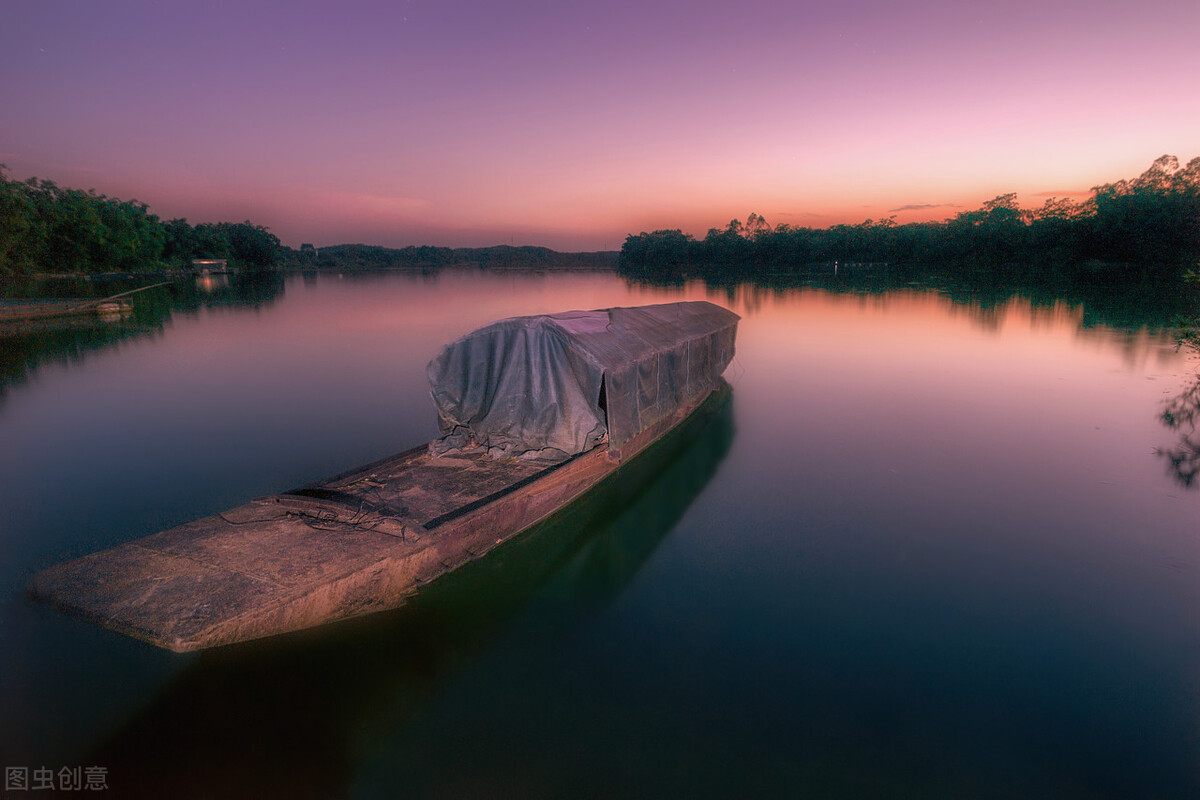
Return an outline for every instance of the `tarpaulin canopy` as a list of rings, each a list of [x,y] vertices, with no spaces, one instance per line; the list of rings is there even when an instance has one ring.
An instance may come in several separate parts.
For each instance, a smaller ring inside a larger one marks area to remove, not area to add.
[[[512,318],[487,325],[448,345],[429,365],[427,371],[443,437],[431,445],[437,454],[457,449],[485,448],[494,457],[514,456],[558,461],[589,449],[608,438],[610,450],[616,456],[640,432],[679,409],[687,407],[711,391],[733,356],[738,315],[711,303],[698,301]]]

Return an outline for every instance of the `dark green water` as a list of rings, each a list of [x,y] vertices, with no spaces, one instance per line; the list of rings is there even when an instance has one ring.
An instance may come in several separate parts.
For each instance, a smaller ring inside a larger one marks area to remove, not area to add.
[[[897,286],[870,290],[633,287],[610,275],[508,276],[453,274],[310,279],[155,295],[120,330],[45,332],[0,342],[0,764],[11,767],[105,766],[111,797],[550,797],[699,796],[1183,798],[1200,795],[1200,496],[1156,449],[1178,448],[1187,430],[1167,428],[1159,415],[1194,384],[1197,365],[1136,308]],[[36,568],[357,466],[428,440],[436,431],[423,368],[444,342],[504,315],[707,298],[743,315],[728,396],[707,420],[571,512],[432,588],[408,608],[347,624],[188,657],[165,653],[27,601],[22,588]]]

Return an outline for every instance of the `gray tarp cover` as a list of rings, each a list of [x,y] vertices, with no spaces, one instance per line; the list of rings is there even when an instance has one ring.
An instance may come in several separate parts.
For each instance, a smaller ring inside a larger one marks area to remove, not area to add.
[[[614,455],[640,431],[711,391],[733,356],[738,315],[711,303],[697,301],[594,311],[578,311],[501,320],[473,332],[447,346],[428,366],[428,375],[443,437],[432,444],[434,453],[486,448],[490,455],[559,460],[595,447],[607,436]]]

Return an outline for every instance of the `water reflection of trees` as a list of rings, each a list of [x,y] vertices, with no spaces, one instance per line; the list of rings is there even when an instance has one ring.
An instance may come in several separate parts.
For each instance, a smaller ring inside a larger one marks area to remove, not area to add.
[[[126,298],[133,306],[130,314],[107,321],[92,318],[45,321],[23,326],[9,326],[0,331],[0,398],[12,386],[25,380],[44,363],[79,363],[89,356],[119,342],[160,335],[167,320],[175,313],[192,313],[204,308],[221,307],[259,309],[271,304],[283,295],[285,278],[277,272],[249,271],[232,275],[228,281],[215,285],[190,278],[135,294]],[[101,298],[138,288],[138,282],[90,282],[71,280],[54,280],[28,285],[23,295],[51,298]]]
[[[983,327],[993,327],[1004,309],[1016,301],[1028,304],[1033,310],[1053,312],[1065,305],[1078,308],[1080,328],[1104,327],[1121,330],[1147,329],[1163,333],[1174,328],[1179,318],[1192,316],[1200,302],[1200,285],[1147,274],[1138,280],[1112,281],[1102,272],[1012,279],[982,270],[949,272],[936,269],[888,267],[873,267],[834,273],[830,271],[760,276],[754,279],[703,279],[710,294],[751,314],[769,299],[782,298],[801,290],[817,290],[836,295],[880,297],[902,291],[936,292]],[[682,279],[657,280],[625,277],[627,285],[683,289],[688,283]]]
[[[412,720],[448,678],[482,656],[488,645],[535,597],[548,598],[545,625],[553,633],[613,599],[627,585],[713,476],[733,440],[732,390],[723,385],[700,412],[564,512],[427,587],[403,609],[296,634],[205,652],[128,724],[84,759],[108,766],[109,784],[125,798],[260,797],[326,798],[347,796],[358,770],[377,744]]]
[[[1014,309],[1034,326],[1073,326],[1082,335],[1101,335],[1107,345],[1118,348],[1128,363],[1135,366],[1161,350],[1174,334],[1179,344],[1200,351],[1200,322],[1196,321],[1196,310],[1200,305],[1200,283],[1152,277],[1118,283],[1107,282],[1103,273],[1048,276],[1014,283],[982,270],[976,274],[948,274],[933,270],[865,268],[837,273],[817,272],[801,275],[766,275],[753,280],[703,280],[709,296],[751,317],[769,301],[781,301],[809,291],[887,303],[907,297],[938,297],[950,315],[961,316],[986,331],[998,331]],[[1200,490],[1200,376],[1164,407],[1159,417],[1163,424],[1180,435],[1174,447],[1155,450],[1168,464],[1169,473],[1185,488]],[[626,284],[687,291],[688,281],[677,276],[664,281],[625,277]]]
[[[1197,480],[1200,475],[1200,432],[1196,429],[1200,420],[1200,376],[1197,376],[1181,393],[1167,402],[1160,415],[1160,420],[1170,429],[1178,433],[1180,438],[1174,447],[1158,449],[1158,453],[1167,463],[1169,472],[1180,485],[1188,489],[1200,488],[1200,484]]]

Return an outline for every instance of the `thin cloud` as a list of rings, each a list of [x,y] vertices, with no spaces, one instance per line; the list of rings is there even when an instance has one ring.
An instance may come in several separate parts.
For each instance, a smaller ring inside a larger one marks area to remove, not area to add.
[[[1092,193],[1090,191],[1072,190],[1062,190],[1060,191],[1053,191],[1032,193],[1034,197],[1081,197],[1088,196]]]
[[[942,203],[936,204],[928,203],[926,204],[910,204],[895,208],[889,209],[887,213],[895,213],[909,211],[918,211],[941,208],[961,208],[961,204]]]
[[[328,192],[326,197],[337,205],[344,207],[355,207],[379,213],[403,213],[410,212],[428,207],[430,203],[426,199],[414,197],[344,192]]]

